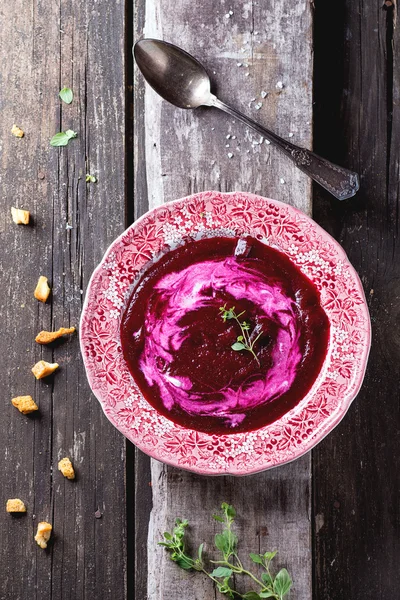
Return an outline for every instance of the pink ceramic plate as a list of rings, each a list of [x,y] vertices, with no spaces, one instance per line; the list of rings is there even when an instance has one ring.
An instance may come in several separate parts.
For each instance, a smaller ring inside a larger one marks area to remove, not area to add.
[[[341,247],[311,219],[295,208],[276,201],[245,193],[205,192],[166,204],[149,212],[136,222],[111,245],[90,281],[81,321],[81,348],[89,382],[107,417],[125,436],[150,456],[172,465],[204,474],[226,474],[243,475],[257,472],[294,460],[312,448],[340,422],[358,392],[363,381],[370,345],[370,319],[361,282]],[[282,251],[314,282],[321,294],[321,301],[331,323],[328,352],[322,369],[312,388],[299,404],[274,423],[251,432],[216,436],[184,428],[161,415],[145,400],[132,377],[122,356],[119,331],[121,318],[134,281],[140,277],[143,268],[162,253],[175,246],[188,236],[236,235],[249,234]]]

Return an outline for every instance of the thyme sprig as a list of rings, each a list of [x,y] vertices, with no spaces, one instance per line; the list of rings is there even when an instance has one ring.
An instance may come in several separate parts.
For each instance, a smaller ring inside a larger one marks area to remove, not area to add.
[[[272,574],[270,565],[277,552],[265,552],[264,554],[250,553],[250,560],[263,569],[260,577],[244,567],[237,553],[238,537],[232,530],[236,512],[232,505],[222,503],[222,516],[218,514],[212,516],[216,521],[222,524],[222,532],[215,535],[214,542],[221,555],[221,560],[209,561],[216,566],[210,573],[206,568],[203,556],[204,542],[198,547],[196,559],[188,554],[185,545],[185,531],[188,525],[188,520],[176,519],[176,523],[172,533],[165,532],[163,541],[158,544],[164,546],[169,553],[171,559],[184,569],[202,572],[214,582],[219,592],[231,599],[241,598],[245,600],[261,600],[268,597],[274,600],[282,600],[289,592],[292,585],[291,577],[285,568],[281,569],[276,575]],[[243,594],[234,589],[235,583],[233,579],[235,575],[243,575],[249,578],[253,587],[257,585],[257,591],[249,590]]]
[[[244,316],[245,310],[238,314],[235,313],[235,307],[229,308],[228,309],[225,303],[224,306],[220,307],[221,317],[225,323],[228,320],[234,320],[239,326],[241,330],[241,335],[238,336],[236,342],[230,347],[236,351],[240,351],[245,350],[250,352],[260,367],[260,362],[254,351],[254,345],[263,333],[261,332],[255,337],[250,325],[247,321],[240,321],[240,317]]]

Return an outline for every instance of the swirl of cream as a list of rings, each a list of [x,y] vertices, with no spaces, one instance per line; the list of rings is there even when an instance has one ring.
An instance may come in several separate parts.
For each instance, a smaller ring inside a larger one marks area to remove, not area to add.
[[[176,405],[182,410],[192,415],[204,415],[224,418],[229,425],[233,427],[245,418],[247,410],[278,398],[290,388],[295,378],[297,369],[302,357],[299,341],[301,324],[295,298],[287,296],[280,281],[273,278],[267,279],[256,267],[254,261],[235,257],[202,261],[189,266],[181,271],[168,274],[161,278],[155,286],[151,302],[147,306],[144,325],[145,331],[145,344],[140,360],[140,367],[149,385],[158,387],[161,400],[168,411]],[[215,293],[219,292],[238,300],[247,300],[255,306],[258,314],[266,317],[277,325],[277,333],[273,343],[271,368],[265,373],[250,377],[238,387],[229,386],[213,392],[199,393],[191,379],[173,372],[174,357],[190,334],[187,329],[178,324],[187,313],[210,304],[210,289]]]

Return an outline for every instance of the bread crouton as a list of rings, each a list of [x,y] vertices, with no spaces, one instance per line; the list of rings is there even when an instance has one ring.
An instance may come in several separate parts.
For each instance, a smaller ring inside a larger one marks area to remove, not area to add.
[[[59,367],[58,363],[49,363],[45,361],[41,360],[41,361],[37,362],[32,369],[32,371],[36,379],[41,379],[50,375]]]
[[[65,328],[61,327],[59,330],[54,332],[42,331],[36,336],[35,341],[40,344],[48,344],[65,335],[71,334],[75,332],[75,327]]]
[[[11,513],[25,513],[26,511],[26,507],[23,501],[17,498],[13,499],[8,499],[6,505],[6,512]]]
[[[30,216],[30,212],[26,210],[20,209],[13,207],[11,207],[11,211],[12,219],[15,224],[20,224],[27,225],[29,224]]]
[[[30,395],[25,396],[19,396],[12,399],[11,401],[14,407],[15,407],[23,414],[28,414],[38,410],[38,406]]]
[[[68,479],[73,480],[75,477],[75,472],[72,464],[70,459],[68,457],[64,457],[66,458],[61,459],[58,464],[58,468],[64,476]]]
[[[47,300],[50,294],[50,288],[48,284],[48,279],[44,276],[40,276],[36,287],[34,293],[34,297],[38,300],[45,303]]]
[[[14,124],[11,130],[12,135],[13,135],[16,137],[20,138],[24,137],[24,131],[19,127],[15,124]]]
[[[52,525],[47,522],[39,522],[36,534],[34,538],[38,545],[43,549],[47,548],[47,544],[50,538],[52,530]]]

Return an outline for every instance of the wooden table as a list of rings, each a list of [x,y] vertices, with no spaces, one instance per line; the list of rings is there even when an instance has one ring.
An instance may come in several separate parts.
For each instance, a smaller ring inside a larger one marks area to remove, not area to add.
[[[0,294],[3,405],[0,444],[2,467],[1,502],[20,496],[27,504],[28,514],[18,520],[0,510],[2,541],[0,549],[0,600],[66,599],[207,600],[220,597],[202,576],[181,572],[155,543],[178,515],[191,519],[191,538],[211,542],[215,527],[209,517],[224,500],[234,504],[240,516],[237,526],[243,552],[279,548],[278,565],[287,566],[296,584],[290,598],[298,600],[350,600],[398,597],[400,586],[399,434],[400,280],[398,231],[400,114],[400,44],[396,0],[281,1],[154,0],[58,0],[13,1],[3,3],[0,10],[0,91],[0,272],[3,279]],[[311,453],[289,465],[245,479],[202,477],[161,465],[134,449],[107,421],[87,385],[76,338],[51,349],[34,344],[38,330],[78,324],[89,277],[110,242],[137,216],[162,202],[206,189],[251,191],[288,202],[311,214],[341,242],[362,278],[369,302],[374,330],[372,355],[364,387],[343,422]],[[142,36],[163,38],[181,45],[205,62],[220,96],[296,143],[311,147],[314,120],[314,150],[360,173],[362,188],[355,199],[340,203],[316,187],[285,158],[237,122],[215,110],[182,111],[165,104],[145,84],[132,65],[131,43]],[[9,404],[12,396],[31,393],[41,407],[34,418],[22,416]],[[47,519],[54,525],[54,539],[48,551],[41,551],[32,540],[38,521]],[[53,379],[36,382],[29,369],[40,358],[62,365]],[[50,278],[52,299],[46,306],[33,299],[32,292],[40,274]],[[70,128],[78,132],[78,138],[60,150],[48,146],[53,133]],[[19,228],[10,221],[10,206],[31,209],[34,224]],[[59,458],[70,455],[77,468],[77,481],[66,481],[56,469]],[[74,89],[73,104],[61,104],[56,94],[64,84]],[[9,133],[14,122],[21,126],[26,136],[18,140]],[[99,182],[87,185],[85,173],[95,174]]]

